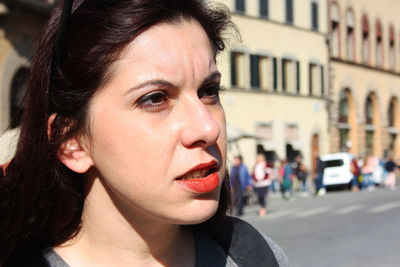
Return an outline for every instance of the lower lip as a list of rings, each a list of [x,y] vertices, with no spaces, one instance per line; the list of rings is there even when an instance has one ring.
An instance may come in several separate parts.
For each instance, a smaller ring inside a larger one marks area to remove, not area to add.
[[[211,174],[204,178],[196,179],[180,180],[176,180],[177,183],[185,187],[191,191],[197,193],[206,193],[210,192],[214,190],[218,187],[220,181],[219,174],[216,172]]]

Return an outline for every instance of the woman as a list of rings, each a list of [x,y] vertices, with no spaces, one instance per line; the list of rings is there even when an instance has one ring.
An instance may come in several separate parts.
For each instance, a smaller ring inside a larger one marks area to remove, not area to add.
[[[279,248],[269,239],[265,240],[255,229],[242,221],[225,216],[229,196],[226,174],[226,141],[225,116],[218,97],[220,77],[215,60],[216,56],[224,47],[222,33],[231,23],[224,9],[212,9],[199,0],[85,0],[75,2],[65,1],[62,9],[57,7],[45,29],[33,64],[24,117],[17,152],[1,181],[1,217],[6,219],[1,222],[1,263],[6,265],[33,266],[161,266],[227,266],[271,264],[287,265],[287,260]]]
[[[266,205],[266,196],[268,192],[269,187],[272,181],[272,168],[267,162],[265,158],[264,154],[258,154],[256,160],[256,164],[254,168],[253,177],[253,184],[254,190],[257,195],[259,206],[260,206],[258,214],[261,218],[267,214]]]

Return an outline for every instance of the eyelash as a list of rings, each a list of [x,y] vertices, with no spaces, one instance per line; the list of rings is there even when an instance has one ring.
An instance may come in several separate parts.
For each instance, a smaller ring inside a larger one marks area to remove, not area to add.
[[[136,105],[146,111],[152,112],[156,112],[166,109],[168,104],[169,96],[166,91],[154,91],[147,94],[138,99]],[[219,94],[223,89],[218,85],[214,85],[205,88],[198,91],[198,96],[204,104],[215,104],[219,102]]]
[[[147,94],[138,99],[137,104],[138,106],[146,111],[152,112],[156,112],[162,110],[167,107],[168,94],[166,92],[162,91],[154,91],[152,92]],[[161,102],[155,102],[160,100],[161,98]]]
[[[214,104],[218,103],[220,99],[219,96],[219,95],[222,90],[222,89],[219,84],[215,84],[217,85],[212,85],[203,89],[200,89],[198,93],[198,97],[201,99],[204,97],[208,97],[202,101],[206,104]]]

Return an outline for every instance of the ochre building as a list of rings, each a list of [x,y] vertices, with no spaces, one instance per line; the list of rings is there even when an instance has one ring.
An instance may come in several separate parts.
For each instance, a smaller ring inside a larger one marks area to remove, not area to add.
[[[329,31],[330,79],[329,88],[331,93],[329,105],[330,115],[329,123],[330,127],[330,152],[347,151],[362,157],[369,153],[381,158],[393,152],[396,158],[400,157],[399,142],[400,119],[399,114],[400,82],[400,17],[398,13],[400,9],[400,1],[386,0],[379,1],[371,0],[355,1],[341,0],[329,1],[328,11],[329,17]]]

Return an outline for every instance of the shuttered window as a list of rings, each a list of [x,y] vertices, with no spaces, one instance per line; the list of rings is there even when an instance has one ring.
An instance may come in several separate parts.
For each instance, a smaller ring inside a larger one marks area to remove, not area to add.
[[[250,78],[251,76],[250,83],[252,88],[260,88],[260,76],[259,61],[260,57],[257,55],[250,55]]]
[[[294,19],[293,18],[293,0],[286,0],[286,23],[291,24],[293,24]]]
[[[277,74],[277,59],[275,56],[273,59],[273,88],[275,92],[276,92],[278,88],[276,87],[278,87]]]
[[[300,94],[300,66],[299,61],[296,61],[296,93],[299,94]]]
[[[238,12],[244,13],[245,11],[245,0],[235,0],[235,10]]]
[[[269,1],[267,0],[260,0],[259,3],[260,13],[260,17],[268,18],[269,16],[269,8],[268,10],[269,5]]]
[[[311,20],[312,30],[317,31],[318,31],[318,3],[316,2],[312,2],[311,5],[311,12],[312,16]]]

